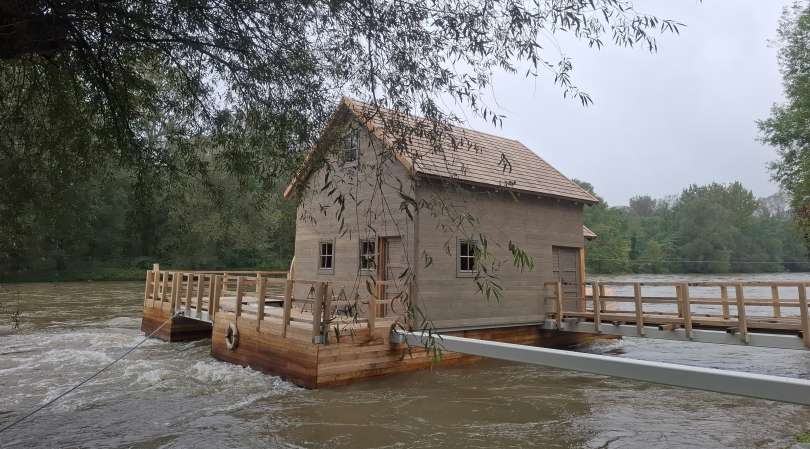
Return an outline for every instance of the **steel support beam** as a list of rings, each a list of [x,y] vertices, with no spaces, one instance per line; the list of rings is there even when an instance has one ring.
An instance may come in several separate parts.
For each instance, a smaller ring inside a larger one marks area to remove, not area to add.
[[[810,405],[810,380],[749,373],[623,358],[522,345],[434,334],[443,350],[491,358],[586,372],[681,387],[805,405]],[[398,331],[413,346],[424,346],[431,337],[423,333]]]

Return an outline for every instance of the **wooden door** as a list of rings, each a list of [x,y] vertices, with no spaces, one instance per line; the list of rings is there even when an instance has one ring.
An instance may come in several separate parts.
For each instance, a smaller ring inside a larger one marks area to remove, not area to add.
[[[552,249],[552,255],[554,278],[563,283],[563,298],[564,310],[575,311],[579,308],[579,299],[581,295],[580,262],[580,248],[572,247],[564,247],[554,246]]]
[[[405,286],[405,281],[402,277],[407,267],[406,250],[403,246],[402,237],[397,236],[393,237],[386,237],[380,238],[380,264],[378,274],[379,279],[386,281],[385,285],[381,288],[381,299],[384,301],[381,309],[382,316],[389,315],[392,311],[398,313],[399,309],[402,309],[403,300],[402,296]]]

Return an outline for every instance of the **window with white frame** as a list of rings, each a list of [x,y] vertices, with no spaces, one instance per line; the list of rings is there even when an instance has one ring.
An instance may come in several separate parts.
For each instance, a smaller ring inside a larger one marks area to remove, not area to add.
[[[359,149],[359,131],[353,128],[348,130],[343,140],[343,146],[341,150],[341,159],[343,163],[353,162],[357,160]]]
[[[458,256],[458,272],[461,274],[469,274],[475,272],[476,268],[475,256],[477,249],[477,244],[475,240],[465,239],[459,239],[457,252]]]
[[[376,240],[371,239],[360,240],[360,270],[369,271],[376,269]]]
[[[320,272],[331,273],[334,271],[334,240],[323,240],[319,242],[319,258],[318,267]]]

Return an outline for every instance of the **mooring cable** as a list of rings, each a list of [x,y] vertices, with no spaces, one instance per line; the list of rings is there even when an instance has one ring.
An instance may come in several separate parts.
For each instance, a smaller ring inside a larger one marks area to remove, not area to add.
[[[10,424],[0,429],[0,434],[19,424],[35,414],[53,404],[65,396],[91,381],[108,369],[113,365],[127,356],[154,335],[175,317],[182,315],[182,312],[177,312],[165,321],[152,332],[135,345],[122,354],[117,358],[84,380],[57,396],[53,399],[42,405],[25,415],[19,418]]]

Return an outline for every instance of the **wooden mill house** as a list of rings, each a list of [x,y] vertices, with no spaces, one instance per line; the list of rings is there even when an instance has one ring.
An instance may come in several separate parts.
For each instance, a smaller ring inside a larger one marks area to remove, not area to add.
[[[284,193],[288,199],[298,201],[294,259],[288,272],[161,272],[157,268],[147,274],[143,331],[152,332],[175,311],[185,311],[157,334],[163,339],[174,340],[212,335],[212,354],[218,358],[276,374],[308,387],[332,385],[366,377],[429,367],[433,361],[429,350],[408,348],[391,337],[392,326],[426,328],[477,338],[538,345],[563,345],[590,337],[582,334],[548,332],[541,325],[563,300],[571,309],[584,310],[584,240],[596,236],[583,226],[583,208],[598,201],[520,142],[468,129],[440,125],[429,120],[397,113],[343,98],[315,146]],[[543,287],[562,280],[563,293],[549,303]],[[474,358],[458,354],[444,354],[443,363]]]

